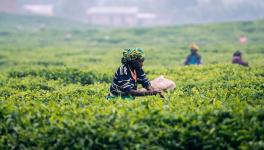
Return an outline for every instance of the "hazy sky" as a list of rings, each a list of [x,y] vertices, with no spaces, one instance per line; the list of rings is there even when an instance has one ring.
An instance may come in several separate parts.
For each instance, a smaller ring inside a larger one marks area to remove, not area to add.
[[[127,6],[137,6],[142,11],[150,12],[154,13],[159,14],[163,13],[171,16],[172,20],[177,24],[194,23],[215,22],[226,21],[241,20],[245,20],[264,19],[264,0],[17,0],[21,4],[37,3],[40,4],[53,4],[56,6],[56,10],[61,16],[76,19],[76,18],[85,19],[85,11],[91,7],[99,5],[116,6],[124,5]]]
[[[245,4],[246,5],[262,5],[264,4],[264,0],[197,0],[198,4],[201,5],[213,5],[215,1],[216,2],[220,2],[224,5],[228,6],[233,5]]]
[[[87,3],[93,3],[102,4],[107,3],[110,1],[118,3],[116,4],[121,4],[128,3],[126,4],[142,3],[140,2],[144,3],[144,1],[149,1],[154,5],[156,4],[154,3],[159,3],[163,1],[167,1],[173,3],[177,1],[186,1],[178,4],[188,4],[188,1],[196,1],[198,5],[209,5],[220,4],[220,3],[227,6],[230,5],[246,4],[253,5],[264,5],[264,0],[18,0],[19,3],[57,3],[63,1],[72,1],[76,3],[82,1],[82,3],[86,2]]]

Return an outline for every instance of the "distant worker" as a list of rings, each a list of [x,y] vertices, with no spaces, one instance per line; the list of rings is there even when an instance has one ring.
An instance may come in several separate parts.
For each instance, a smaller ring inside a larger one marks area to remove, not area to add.
[[[124,49],[123,54],[123,56],[121,60],[122,64],[117,70],[115,73],[112,84],[111,84],[107,98],[109,100],[119,97],[123,99],[134,99],[136,95],[137,96],[157,95],[158,93],[163,98],[163,94],[162,90],[158,89],[154,89],[151,85],[151,84],[147,78],[142,68],[144,63],[144,52],[142,49],[138,48],[131,48],[133,49],[127,48],[129,49]],[[137,83],[139,83],[147,90],[137,90]]]
[[[244,66],[249,66],[248,63],[243,61],[242,58],[242,53],[238,50],[233,54],[232,63],[233,64],[238,64]]]
[[[202,63],[202,59],[200,55],[198,53],[199,49],[198,45],[194,44],[192,44],[190,48],[191,52],[192,53],[188,55],[184,63],[186,65],[201,65]]]

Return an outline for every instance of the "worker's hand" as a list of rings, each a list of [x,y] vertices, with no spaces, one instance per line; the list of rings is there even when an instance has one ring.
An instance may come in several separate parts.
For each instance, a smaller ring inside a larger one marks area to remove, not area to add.
[[[164,93],[162,90],[158,89],[156,90],[157,94],[160,94],[158,95],[162,98],[165,98]]]
[[[158,89],[152,89],[154,90],[150,90],[148,91],[150,95],[155,95],[159,94],[161,98],[164,98],[164,94],[162,90]]]
[[[162,90],[160,94],[159,92],[159,94],[161,98],[165,98],[164,93]]]

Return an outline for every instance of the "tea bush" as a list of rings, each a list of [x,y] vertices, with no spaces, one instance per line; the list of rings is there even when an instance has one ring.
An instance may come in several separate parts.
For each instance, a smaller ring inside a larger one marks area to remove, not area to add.
[[[82,84],[82,82],[65,82],[69,75],[75,79],[86,70],[63,68],[51,68],[44,70],[32,70],[26,71],[14,70],[1,77],[2,84],[0,97],[1,107],[0,117],[1,121],[1,149],[24,149],[28,148],[37,149],[59,149],[63,148],[78,149],[146,149],[226,149],[230,148],[239,149],[262,149],[264,137],[263,85],[264,79],[258,74],[263,74],[263,68],[243,68],[239,66],[225,65],[213,65],[201,67],[182,67],[175,70],[168,70],[166,74],[174,80],[177,86],[176,90],[167,93],[165,100],[154,96],[138,98],[134,101],[118,100],[109,101],[105,99],[109,83]],[[155,76],[159,73],[152,69],[150,76]],[[96,76],[94,80],[101,80]],[[108,72],[107,77],[113,72]],[[195,72],[195,77],[190,77]],[[46,76],[50,73],[52,77]],[[101,74],[97,72],[95,76]]]

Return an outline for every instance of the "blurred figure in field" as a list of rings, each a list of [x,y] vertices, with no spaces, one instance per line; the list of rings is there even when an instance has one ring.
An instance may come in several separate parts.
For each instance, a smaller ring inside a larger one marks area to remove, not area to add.
[[[242,60],[242,54],[238,49],[233,55],[232,64],[238,64],[244,66],[249,66],[248,63]]]
[[[191,43],[190,51],[191,49],[191,54],[188,55],[184,63],[184,65],[201,65],[202,63],[202,59],[200,55],[198,53],[199,49],[198,44],[197,46],[194,42],[192,45]]]
[[[240,36],[239,40],[240,44],[244,45],[248,43],[248,40],[247,36],[243,35],[241,36]]]

